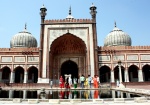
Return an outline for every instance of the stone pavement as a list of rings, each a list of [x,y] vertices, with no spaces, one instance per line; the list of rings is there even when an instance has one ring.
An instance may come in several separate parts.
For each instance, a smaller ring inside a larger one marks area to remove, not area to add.
[[[86,105],[84,104],[89,105],[150,105],[150,101],[142,103],[136,103],[132,101],[130,101],[123,103],[116,103],[109,101],[111,102],[97,103],[93,103],[87,102],[77,103],[63,102],[59,104],[52,104],[44,102],[41,102],[37,104],[30,104],[33,105]],[[17,103],[10,102],[6,101],[8,102],[4,101],[6,102],[0,101],[0,105],[28,105],[28,103],[27,102]]]

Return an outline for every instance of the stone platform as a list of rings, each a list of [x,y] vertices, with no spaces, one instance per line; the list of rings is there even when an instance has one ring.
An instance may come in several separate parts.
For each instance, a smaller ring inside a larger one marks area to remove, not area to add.
[[[117,98],[113,99],[85,99],[87,100],[83,99],[42,99],[44,100],[40,99],[28,99],[24,100],[20,99],[10,99],[6,101],[2,100],[4,101],[0,101],[0,105],[4,104],[5,105],[25,105],[30,104],[35,105],[39,104],[37,105],[44,105],[42,104],[47,105],[86,105],[84,104],[89,105],[150,105],[149,102],[150,104],[150,100],[145,99],[147,100],[140,98],[142,99],[138,99],[134,98],[133,100],[121,98]]]

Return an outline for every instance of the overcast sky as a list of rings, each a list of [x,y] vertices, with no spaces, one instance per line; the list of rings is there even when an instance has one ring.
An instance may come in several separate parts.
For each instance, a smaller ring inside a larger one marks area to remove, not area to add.
[[[135,46],[141,46],[146,45],[146,46],[150,44],[150,0],[1,0],[0,3],[0,8],[1,12],[0,17],[0,48],[9,48],[10,46],[10,41],[13,36],[24,29],[24,26],[26,22],[27,24],[27,30],[32,33],[32,35],[36,38],[38,42],[38,47],[39,45],[40,31],[40,17],[39,13],[42,6],[44,4],[47,9],[47,14],[46,19],[65,19],[68,14],[69,8],[71,5],[72,11],[72,16],[77,19],[84,19],[91,18],[89,7],[90,7],[93,2],[96,7],[97,7],[97,25],[98,43],[99,47],[104,45],[104,40],[107,35],[114,27],[114,21],[116,21],[117,25],[118,28],[129,34],[132,40],[132,45]]]

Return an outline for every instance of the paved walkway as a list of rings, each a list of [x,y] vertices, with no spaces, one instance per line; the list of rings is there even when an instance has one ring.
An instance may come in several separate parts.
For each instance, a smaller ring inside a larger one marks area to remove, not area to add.
[[[63,102],[59,104],[52,104],[44,102],[41,102],[37,104],[30,104],[33,105],[86,105],[84,104],[89,105],[150,105],[150,101],[145,102],[141,103],[135,103],[134,101],[130,101],[123,103],[116,103],[109,101],[111,102],[97,103],[93,103],[87,102],[77,103]],[[6,102],[0,101],[0,105],[28,105],[28,103],[27,102],[19,103],[8,102],[4,101]]]

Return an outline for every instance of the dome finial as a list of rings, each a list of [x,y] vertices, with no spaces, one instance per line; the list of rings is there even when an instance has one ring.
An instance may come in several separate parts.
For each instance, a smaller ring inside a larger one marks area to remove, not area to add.
[[[114,25],[114,27],[117,27],[116,22],[115,20]]]
[[[25,30],[27,30],[27,24],[25,22]]]
[[[65,18],[71,20],[71,19],[75,19],[74,18],[71,14],[71,5],[69,9],[69,15]]]
[[[71,15],[71,7],[70,5],[69,11],[69,15]]]

